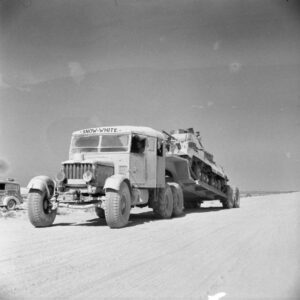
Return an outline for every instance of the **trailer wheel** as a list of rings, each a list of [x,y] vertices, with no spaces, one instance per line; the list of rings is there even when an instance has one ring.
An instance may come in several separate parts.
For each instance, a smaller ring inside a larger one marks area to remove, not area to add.
[[[155,200],[153,204],[153,209],[154,213],[157,217],[164,218],[164,219],[169,218],[172,216],[173,208],[173,197],[171,189],[169,185],[166,185],[166,187],[158,190],[156,202]]]
[[[130,214],[131,204],[131,197],[130,192],[128,186],[125,182],[122,182],[119,191],[112,190],[108,190],[106,194],[107,199],[105,206],[105,218],[107,223],[110,228],[120,228],[126,226],[128,222]]]
[[[234,199],[234,203],[233,207],[235,208],[239,208],[240,206],[240,196],[239,189],[237,188],[235,188]]]
[[[104,209],[103,209],[99,207],[95,207],[95,212],[98,217],[102,219],[106,218],[105,217],[105,213]]]
[[[233,189],[229,186],[227,186],[227,199],[223,201],[222,202],[223,208],[229,209],[233,208],[234,202],[233,193]]]
[[[29,219],[33,226],[38,227],[45,227],[50,226],[52,225],[54,221],[56,216],[57,210],[52,210],[51,208],[49,199],[47,197],[45,192],[37,191],[33,191],[35,192],[30,192],[28,196],[28,215]]]
[[[170,182],[172,183],[168,183],[171,188],[173,199],[173,208],[172,215],[176,217],[182,215],[183,211],[183,193],[181,188],[179,184],[174,182]]]

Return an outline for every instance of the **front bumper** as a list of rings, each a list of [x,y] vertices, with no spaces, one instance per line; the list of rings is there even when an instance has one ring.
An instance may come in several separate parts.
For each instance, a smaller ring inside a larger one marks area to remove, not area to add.
[[[105,198],[105,196],[101,196],[83,195],[79,193],[76,192],[72,193],[67,192],[65,193],[61,193],[57,194],[51,199],[52,209],[53,210],[57,209],[57,207],[64,207],[82,209],[93,207],[99,207],[104,208]]]

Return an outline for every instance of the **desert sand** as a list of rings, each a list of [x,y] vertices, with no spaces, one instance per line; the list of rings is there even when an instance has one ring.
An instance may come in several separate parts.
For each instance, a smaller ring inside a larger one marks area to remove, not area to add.
[[[281,299],[300,299],[300,193],[289,193],[245,198],[241,198],[241,209],[223,210],[218,202],[208,203],[199,209],[187,210],[182,217],[168,220],[158,220],[154,218],[150,209],[133,208],[129,226],[121,229],[111,229],[91,211],[60,210],[52,227],[46,228],[35,228],[29,223],[26,209],[21,209],[8,214],[1,214],[0,221],[0,299],[172,299]]]

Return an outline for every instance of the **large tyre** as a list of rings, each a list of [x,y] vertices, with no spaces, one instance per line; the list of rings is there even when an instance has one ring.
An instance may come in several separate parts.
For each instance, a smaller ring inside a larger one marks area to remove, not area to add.
[[[235,208],[239,208],[240,206],[240,196],[239,189],[237,188],[235,188],[234,197],[234,203],[233,207]]]
[[[98,217],[102,219],[106,218],[105,217],[105,213],[104,209],[103,209],[99,207],[95,207],[95,212]]]
[[[230,186],[227,186],[227,198],[226,200],[222,202],[223,208],[229,209],[233,208],[234,203],[233,190]]]
[[[14,210],[16,207],[16,201],[13,199],[9,199],[7,203],[6,208],[8,210]]]
[[[184,206],[183,203],[183,193],[181,188],[180,185],[174,182],[170,183],[167,184],[171,187],[171,188],[173,199],[173,208],[172,215],[175,217],[182,215]]]
[[[108,190],[106,193],[105,216],[107,224],[111,228],[120,228],[126,226],[128,222],[130,214],[131,204],[131,197],[130,192],[128,186],[124,181],[121,185],[119,191],[112,190]]]
[[[162,188],[158,190],[156,202],[155,200],[153,204],[153,209],[154,213],[157,217],[166,219],[171,217],[172,216],[173,208],[173,197],[171,189],[169,185],[167,184],[165,188]]]
[[[36,227],[45,227],[50,226],[52,225],[54,221],[56,216],[57,210],[51,210],[50,205],[49,199],[47,197],[45,192],[36,191],[34,192],[30,192],[28,196],[28,214],[30,222]]]

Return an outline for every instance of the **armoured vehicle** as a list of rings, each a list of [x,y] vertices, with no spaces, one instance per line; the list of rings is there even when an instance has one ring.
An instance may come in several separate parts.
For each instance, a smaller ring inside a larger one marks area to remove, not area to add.
[[[15,209],[17,205],[19,205],[24,202],[20,192],[20,185],[12,179],[8,179],[6,180],[0,180],[0,207],[6,207],[7,210],[11,210]]]
[[[190,172],[193,179],[199,181],[207,183],[212,186],[222,191],[226,191],[226,184],[228,180],[223,168],[215,163],[214,159],[212,154],[207,151],[203,146],[199,132],[194,133],[193,127],[185,130],[184,129],[174,130],[169,134],[165,132],[169,143],[168,147],[168,153],[174,154],[187,159],[190,165]]]
[[[37,227],[50,226],[54,221],[58,206],[66,206],[72,208],[84,208],[94,206],[97,217],[105,219],[110,228],[119,228],[127,225],[132,207],[136,206],[141,207],[148,206],[152,208],[156,216],[163,218],[182,215],[184,204],[189,205],[204,200],[218,199],[230,208],[235,202],[231,187],[227,186],[226,191],[221,191],[213,187],[200,185],[192,177],[190,171],[190,162],[179,155],[166,152],[166,148],[169,144],[163,133],[148,127],[122,126],[113,127],[102,127],[79,130],[72,134],[68,160],[61,163],[61,169],[54,180],[47,176],[36,176],[28,184],[29,191],[28,198],[28,213],[31,223]]]
[[[187,130],[183,129],[173,130],[169,133],[162,131],[165,135],[166,139],[167,157],[178,156],[187,160],[189,169],[189,174],[195,184],[196,185],[191,184],[199,193],[190,193],[184,188],[185,208],[192,208],[196,207],[204,201],[219,199],[225,208],[238,207],[239,205],[239,191],[237,187],[233,189],[228,184],[228,178],[222,167],[215,163],[213,155],[206,150],[203,146],[199,130],[195,133],[193,128],[188,128]],[[230,192],[236,200],[231,205],[224,196]],[[174,176],[168,170],[173,168],[167,164],[166,175],[173,178]]]

